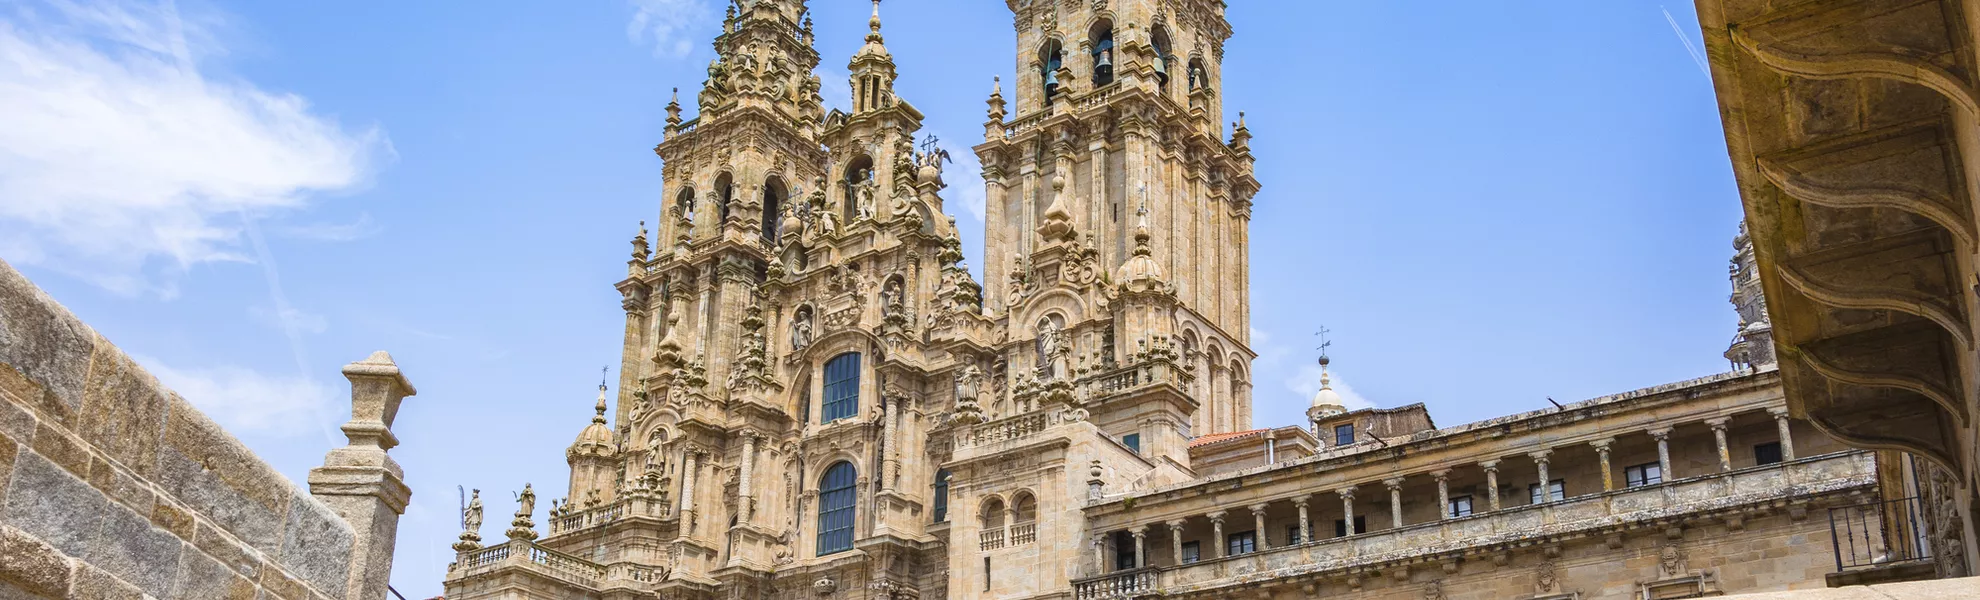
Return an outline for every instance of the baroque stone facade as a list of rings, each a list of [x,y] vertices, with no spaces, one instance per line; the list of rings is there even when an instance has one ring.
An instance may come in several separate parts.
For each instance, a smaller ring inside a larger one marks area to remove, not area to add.
[[[475,508],[445,582],[453,600],[546,598],[859,599],[1198,596],[1421,598],[1662,598],[1820,586],[1832,563],[1826,508],[1875,500],[1877,461],[1787,417],[1776,370],[1755,361],[1732,373],[1440,430],[1422,405],[1347,412],[1327,384],[1301,426],[1252,428],[1246,230],[1257,182],[1245,122],[1222,123],[1224,42],[1232,35],[1220,0],[1011,0],[1019,79],[994,84],[978,154],[986,187],[985,282],[971,277],[942,197],[945,154],[916,139],[923,113],[893,92],[896,76],[876,2],[865,44],[850,60],[851,111],[823,109],[810,18],[803,0],[756,0],[731,4],[692,120],[673,102],[657,154],[666,162],[661,221],[635,238],[622,291],[626,322],[617,394],[602,386],[590,420],[569,450],[569,496],[552,501],[540,534],[530,490],[502,539],[483,541]]]

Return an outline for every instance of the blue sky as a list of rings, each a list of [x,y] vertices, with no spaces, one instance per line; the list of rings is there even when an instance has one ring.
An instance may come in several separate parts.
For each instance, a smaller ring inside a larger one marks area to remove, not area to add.
[[[0,254],[297,480],[322,459],[348,409],[340,365],[388,349],[422,391],[400,413],[398,458],[416,494],[401,531],[394,586],[410,598],[436,596],[455,532],[455,484],[490,495],[488,536],[500,536],[512,491],[531,481],[549,498],[563,494],[563,449],[588,420],[601,366],[615,365],[624,317],[615,290],[637,222],[658,214],[661,164],[653,154],[671,87],[693,102],[722,12],[714,0],[375,3],[0,1]],[[1376,406],[1426,402],[1444,426],[1723,371],[1721,353],[1736,327],[1724,269],[1740,210],[1709,81],[1683,40],[1699,43],[1688,3],[1539,1],[1520,2],[1232,2],[1224,104],[1247,112],[1260,181],[1251,237],[1257,424],[1296,423],[1316,382],[1312,331],[1331,328],[1336,379]],[[966,148],[978,142],[991,78],[1015,70],[1009,11],[996,0],[889,0],[883,8],[886,38],[902,74],[897,86],[962,162],[945,192],[974,265],[980,265],[982,191]],[[851,0],[813,0],[828,103],[846,105],[843,64],[860,42],[869,5]]]

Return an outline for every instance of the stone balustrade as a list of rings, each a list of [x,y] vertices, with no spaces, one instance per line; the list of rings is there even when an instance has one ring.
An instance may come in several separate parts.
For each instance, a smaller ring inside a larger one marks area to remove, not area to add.
[[[638,496],[630,496],[624,499],[552,518],[550,522],[550,534],[554,536],[582,530],[590,527],[602,525],[635,516],[646,516],[664,519],[672,517],[672,506],[660,502],[656,499]]]
[[[1767,465],[1585,495],[1370,532],[1364,532],[1172,566],[1151,566],[1074,581],[1078,600],[1158,593],[1198,592],[1264,580],[1297,580],[1319,573],[1357,568],[1377,568],[1396,561],[1419,561],[1438,554],[1466,554],[1499,547],[1532,543],[1535,539],[1620,531],[1685,517],[1874,487],[1875,459],[1869,452],[1847,451]],[[1146,587],[1137,587],[1142,577],[1154,577]]]
[[[606,567],[577,557],[558,552],[526,540],[510,540],[502,545],[462,553],[454,577],[464,577],[508,567],[520,567],[553,578],[588,587],[595,587],[606,575]]]

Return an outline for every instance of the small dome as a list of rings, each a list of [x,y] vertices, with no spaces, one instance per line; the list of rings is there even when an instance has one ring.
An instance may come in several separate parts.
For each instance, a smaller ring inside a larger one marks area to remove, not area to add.
[[[583,429],[570,449],[571,453],[584,454],[609,455],[615,453],[614,436],[605,418],[606,406],[606,387],[601,384],[595,410],[595,415],[591,423]]]
[[[1158,263],[1152,259],[1149,244],[1150,234],[1147,222],[1147,210],[1145,206],[1137,210],[1138,222],[1133,235],[1136,243],[1132,256],[1117,269],[1115,276],[1116,281],[1134,287],[1145,287],[1140,284],[1158,284],[1164,280],[1165,273]]]
[[[1323,369],[1321,379],[1321,387],[1314,396],[1311,403],[1312,408],[1322,415],[1335,414],[1346,412],[1341,395],[1331,387],[1331,375]]]
[[[890,54],[884,45],[884,41],[880,32],[881,28],[881,23],[879,15],[879,2],[876,0],[873,4],[873,12],[869,21],[870,33],[866,36],[864,45],[855,55],[855,60],[866,58],[890,58]]]

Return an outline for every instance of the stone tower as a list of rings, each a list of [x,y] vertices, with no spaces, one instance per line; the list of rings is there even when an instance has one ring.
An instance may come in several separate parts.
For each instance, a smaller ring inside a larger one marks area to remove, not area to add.
[[[1009,1],[1015,17],[1017,80],[1011,88],[1016,102],[1007,106],[1001,83],[990,99],[985,142],[977,148],[987,189],[985,272],[988,308],[1009,319],[1013,338],[1034,340],[1044,327],[1071,332],[1071,368],[1167,346],[1190,362],[1195,380],[1187,388],[1195,407],[1183,410],[1192,435],[1246,430],[1251,424],[1247,233],[1251,200],[1258,190],[1242,117],[1227,143],[1222,138],[1221,68],[1224,42],[1232,33],[1218,0],[1106,0],[1091,2]],[[1153,264],[1134,273],[1145,280],[1116,299],[1098,293],[1046,294],[1058,281],[1097,282],[1096,290],[1128,282],[1116,272],[1140,254]],[[1106,310],[1108,302],[1126,303],[1125,311]],[[1148,234],[1144,245],[1136,236],[1144,226]]]
[[[1754,369],[1775,364],[1776,360],[1771,325],[1763,292],[1753,245],[1743,219],[1733,243],[1735,254],[1729,261],[1728,275],[1733,291],[1729,298],[1739,317],[1739,328],[1724,356],[1728,359],[1734,369]]]

